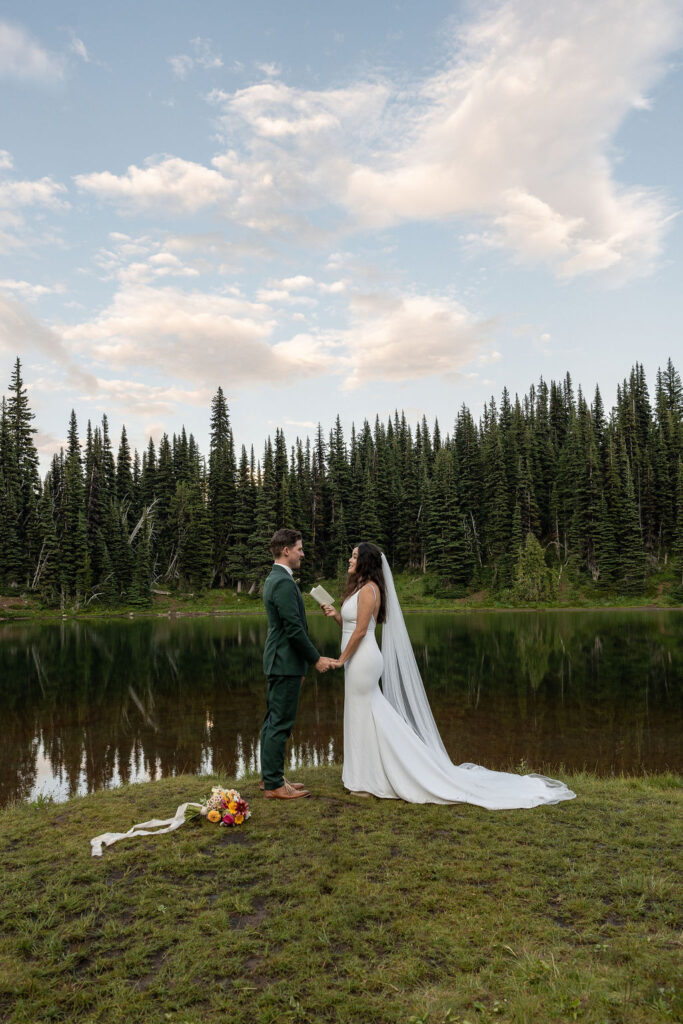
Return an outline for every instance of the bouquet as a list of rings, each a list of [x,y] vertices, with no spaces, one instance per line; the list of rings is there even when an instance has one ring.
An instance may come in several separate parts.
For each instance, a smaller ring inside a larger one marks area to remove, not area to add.
[[[201,815],[207,818],[210,822],[227,826],[240,825],[249,818],[251,814],[248,803],[242,799],[238,791],[233,789],[225,790],[220,787],[213,787],[210,795],[203,803],[200,810]]]
[[[158,835],[174,831],[185,824],[188,808],[196,809],[193,818],[198,813],[206,817],[211,822],[227,826],[240,825],[251,816],[249,806],[235,789],[225,790],[220,787],[213,787],[210,796],[202,804],[187,802],[178,807],[173,818],[165,819],[151,819],[133,826],[125,833],[104,833],[91,840],[91,850],[92,856],[102,857],[102,847],[111,845],[122,839],[139,836]]]

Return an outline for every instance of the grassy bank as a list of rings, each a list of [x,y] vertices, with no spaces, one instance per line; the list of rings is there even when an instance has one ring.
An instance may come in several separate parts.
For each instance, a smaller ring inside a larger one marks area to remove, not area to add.
[[[604,593],[592,588],[563,583],[554,601],[532,604],[513,600],[509,592],[503,595],[485,589],[469,592],[464,597],[438,596],[430,592],[431,577],[416,573],[397,574],[395,578],[397,593],[405,611],[453,611],[475,609],[545,608],[549,609],[590,608],[656,608],[669,609],[681,606],[675,597],[675,579],[670,571],[651,577],[645,590],[637,594]],[[249,595],[226,588],[206,591],[200,594],[154,594],[152,607],[125,605],[112,608],[92,602],[84,607],[62,609],[44,607],[38,599],[30,595],[0,595],[0,621],[39,621],[52,622],[74,617],[89,620],[131,617],[143,617],[240,614],[264,614],[261,600],[258,594]],[[341,592],[342,580],[319,580],[335,596]],[[318,608],[316,602],[307,595],[306,601],[311,611]]]
[[[530,811],[488,812],[470,806],[424,807],[346,796],[336,767],[302,772],[315,797],[292,805],[262,800],[253,780],[240,786],[255,813],[240,831],[219,828],[197,818],[172,835],[124,841],[91,859],[88,840],[103,830],[123,830],[151,816],[170,817],[180,801],[199,799],[213,781],[185,776],[81,798],[62,805],[18,806],[1,812],[0,1019],[11,1022],[246,1022],[495,1022],[653,1024],[682,1019],[683,1003],[676,993],[676,972],[681,956],[681,921],[676,904],[681,789],[673,777],[599,779],[584,774],[566,778],[578,794],[577,801]]]

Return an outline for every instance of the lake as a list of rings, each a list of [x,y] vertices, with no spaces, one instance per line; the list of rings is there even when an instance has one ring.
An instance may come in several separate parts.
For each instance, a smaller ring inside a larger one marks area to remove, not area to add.
[[[200,773],[218,770],[228,779],[258,767],[258,739],[264,708],[265,682],[260,665],[266,618],[239,616],[116,620],[103,623],[68,621],[53,625],[17,623],[0,627],[0,714],[3,726],[0,753],[0,805],[44,795],[55,799],[182,772]],[[407,615],[406,621],[438,726],[453,762],[474,761],[495,769],[521,766],[547,773],[586,768],[602,774],[680,770],[683,715],[683,613],[676,611],[600,611],[497,611]],[[343,672],[318,676],[311,670],[304,686],[287,769],[343,760]],[[309,616],[311,634],[320,651],[337,653],[340,633],[334,623],[312,612]]]

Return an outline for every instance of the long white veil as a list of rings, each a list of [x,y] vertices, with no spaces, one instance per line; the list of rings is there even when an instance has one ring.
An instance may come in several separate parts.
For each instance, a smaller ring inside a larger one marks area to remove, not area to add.
[[[382,691],[387,700],[429,748],[438,760],[450,766],[451,762],[436,725],[415,658],[396,591],[389,563],[382,552],[382,565],[385,583],[386,618],[382,631],[382,655],[384,664],[382,678]]]

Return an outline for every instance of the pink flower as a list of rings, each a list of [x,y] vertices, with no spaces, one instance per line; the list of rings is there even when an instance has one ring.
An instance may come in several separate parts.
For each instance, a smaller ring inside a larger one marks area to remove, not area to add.
[[[226,813],[223,817],[222,822],[225,825],[230,826],[234,824],[235,820],[234,816],[230,813]]]

